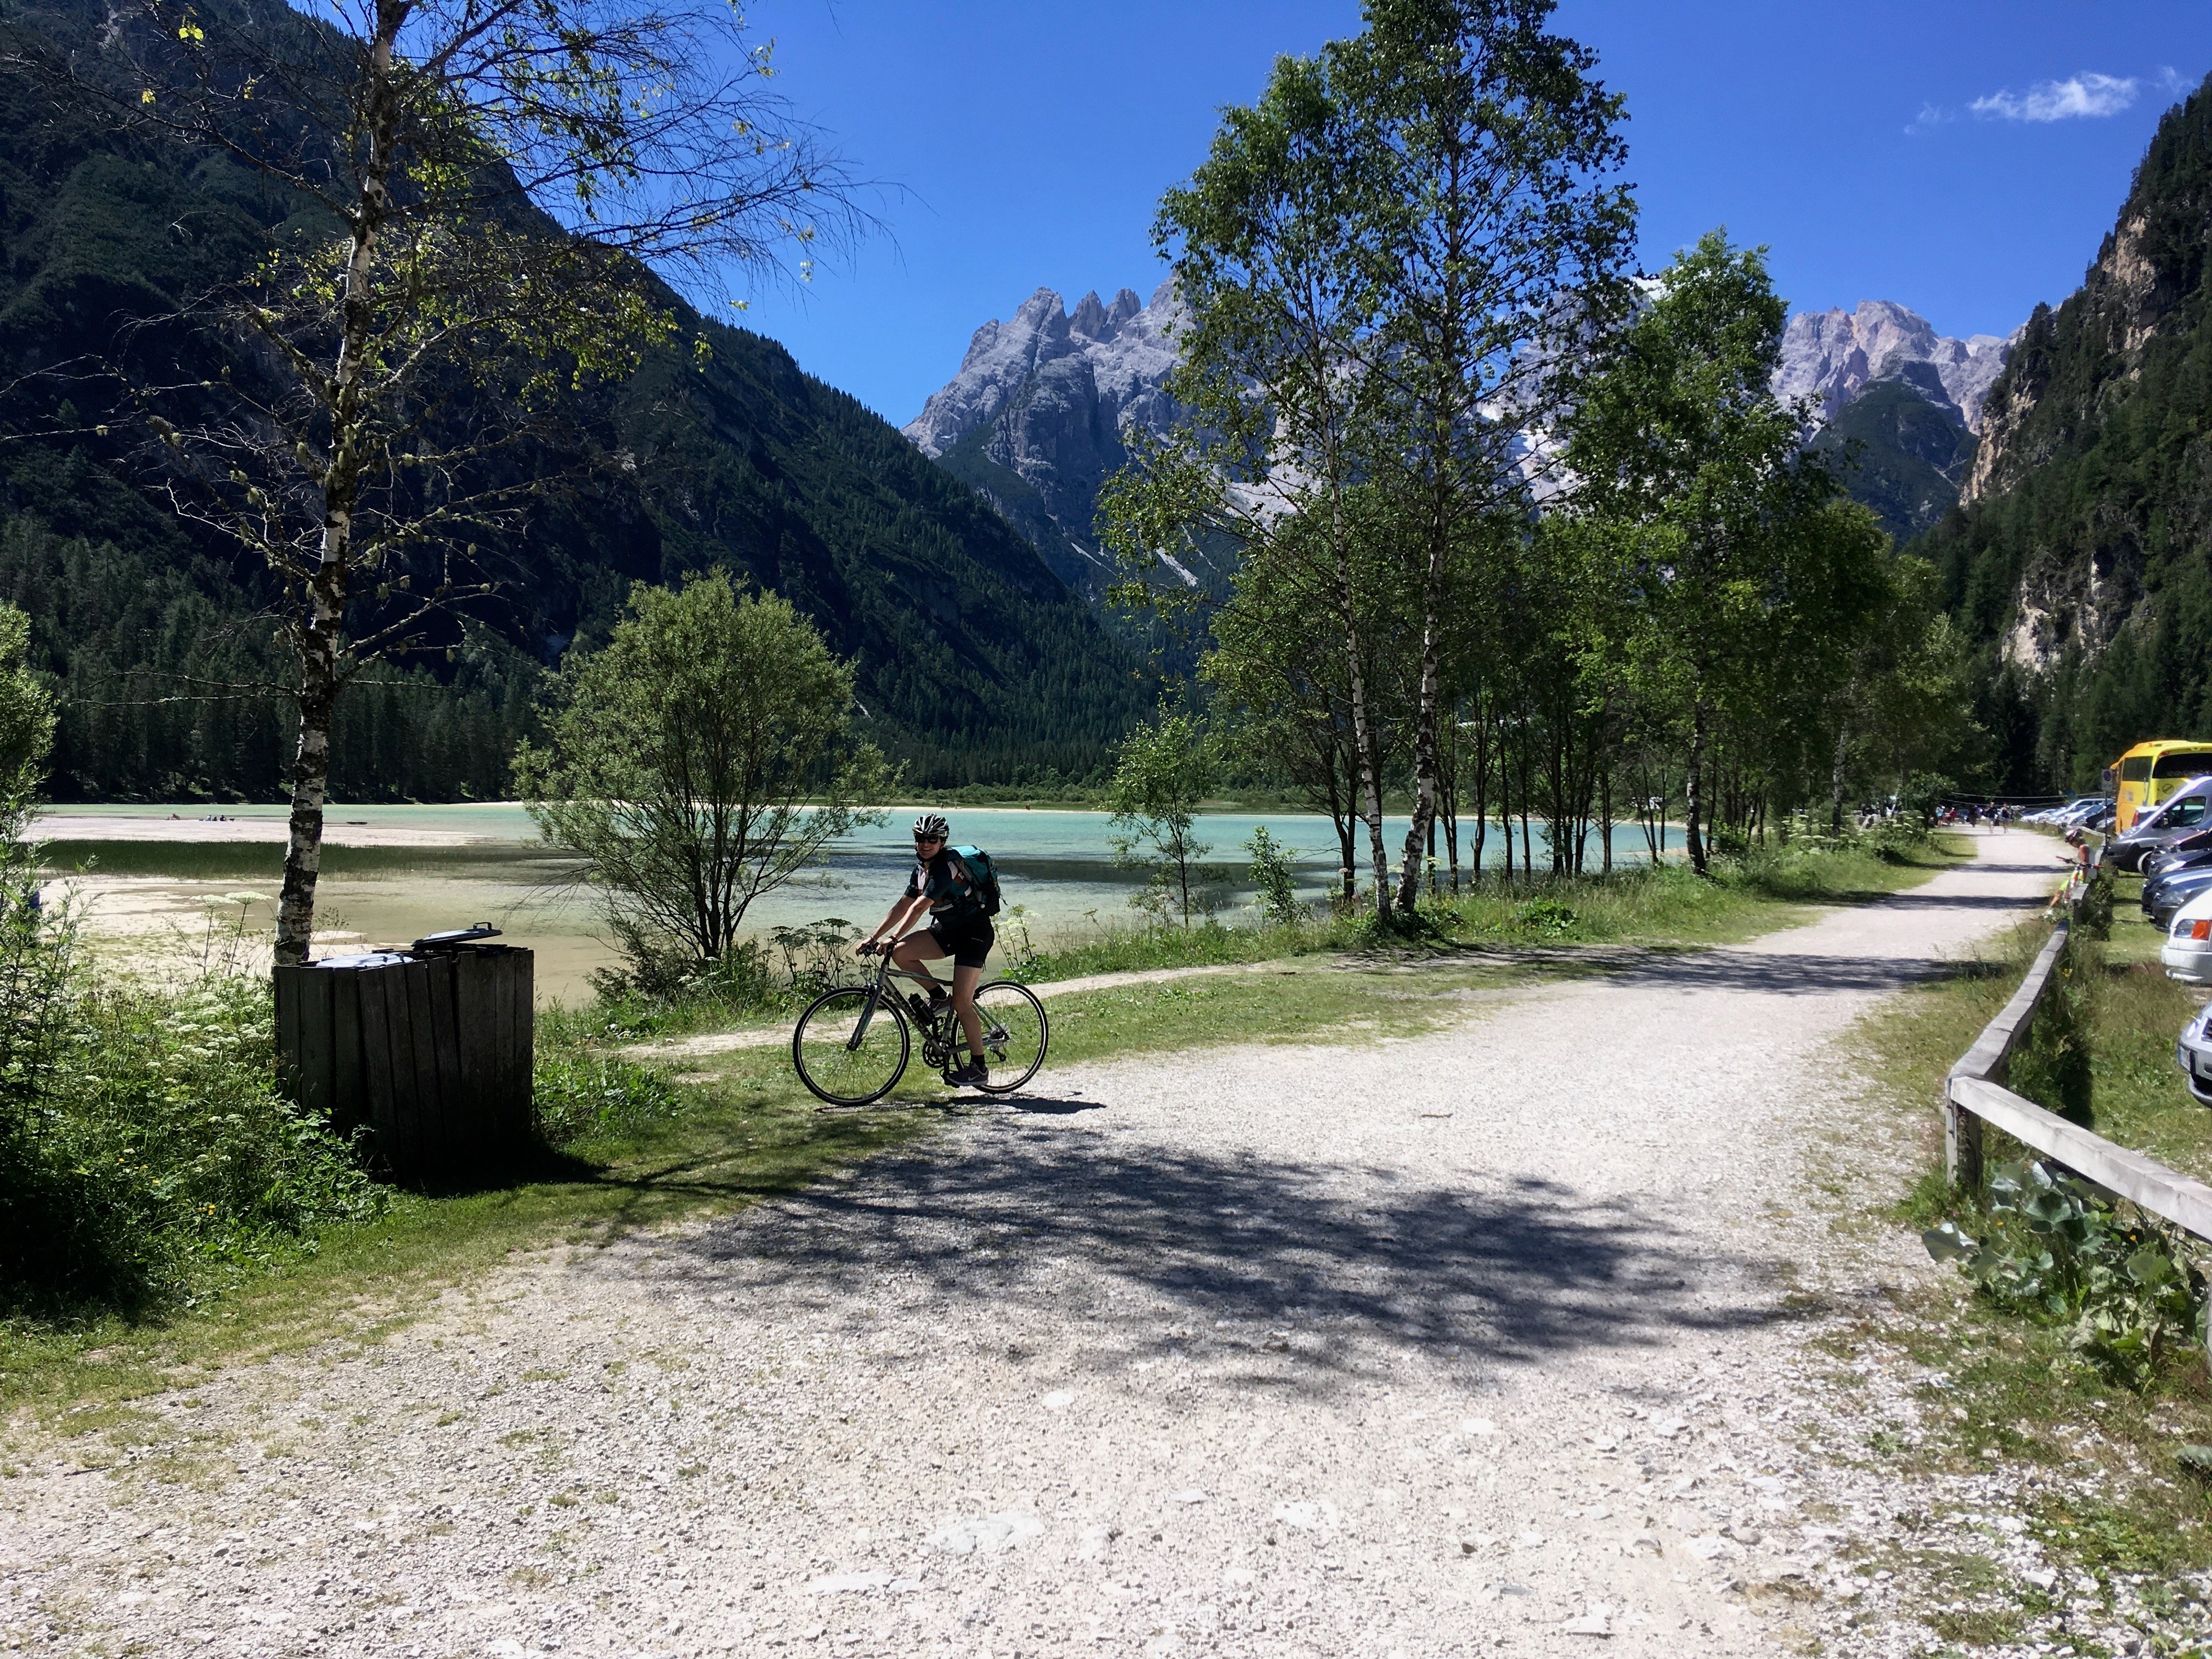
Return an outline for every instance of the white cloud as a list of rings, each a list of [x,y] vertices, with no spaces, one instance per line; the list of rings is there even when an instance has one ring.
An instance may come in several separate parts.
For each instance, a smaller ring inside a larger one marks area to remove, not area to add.
[[[2136,77],[2120,77],[2086,71],[2063,80],[2036,82],[2023,94],[2003,90],[1974,100],[1969,107],[1978,117],[2045,123],[2075,118],[2100,118],[2114,115],[2133,106],[2143,83]]]

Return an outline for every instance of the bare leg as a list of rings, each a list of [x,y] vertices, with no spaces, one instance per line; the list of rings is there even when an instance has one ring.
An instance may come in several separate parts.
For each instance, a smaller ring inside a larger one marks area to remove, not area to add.
[[[923,964],[929,960],[940,959],[947,955],[931,934],[925,931],[910,935],[893,948],[892,959],[896,966],[909,972],[919,973],[928,981],[933,995],[941,991],[942,986]]]
[[[968,1042],[971,1059],[978,1065],[984,1064],[981,1024],[973,1000],[981,971],[980,968],[959,966],[955,968],[952,1001]]]

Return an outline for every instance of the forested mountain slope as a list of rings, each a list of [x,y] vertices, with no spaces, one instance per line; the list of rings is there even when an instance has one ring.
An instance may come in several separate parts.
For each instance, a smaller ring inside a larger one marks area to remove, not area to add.
[[[1984,720],[1999,738],[1998,785],[2015,791],[2086,785],[2122,749],[2145,737],[2212,732],[2212,301],[2205,283],[2212,242],[2212,80],[2164,118],[2082,288],[2056,310],[2039,307],[1988,398],[1982,439],[1961,502],[1917,547],[1942,574],[1948,601],[1979,648]]]
[[[537,678],[568,642],[605,631],[630,582],[723,565],[792,598],[860,667],[860,696],[878,738],[921,784],[1091,773],[1139,709],[1127,655],[1000,514],[852,398],[805,374],[778,344],[684,313],[713,348],[703,368],[672,350],[617,389],[578,394],[568,416],[598,453],[621,458],[547,502],[512,544],[477,550],[498,592],[422,655],[343,707],[333,786],[345,798],[498,793]],[[64,440],[41,435],[103,418],[91,400],[113,392],[41,371],[98,356],[163,379],[246,369],[232,348],[166,324],[195,294],[242,270],[298,204],[274,198],[241,167],[142,136],[122,137],[19,72],[0,72],[0,592],[32,611],[40,658],[69,694],[55,782],[64,796],[277,793],[290,711],[252,687],[282,675],[256,611],[271,598],[264,574],[219,536],[180,521],[155,490],[142,429],[129,420]],[[0,5],[0,56],[96,49],[100,9],[85,0]]]

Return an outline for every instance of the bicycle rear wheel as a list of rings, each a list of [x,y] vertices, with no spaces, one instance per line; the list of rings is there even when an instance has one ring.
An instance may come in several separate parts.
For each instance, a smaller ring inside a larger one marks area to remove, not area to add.
[[[983,1025],[985,1053],[992,1079],[981,1086],[989,1092],[1003,1094],[1019,1089],[1033,1077],[1043,1061],[1048,1043],[1048,1024],[1041,1001],[1023,985],[1002,980],[978,988],[975,1006]]]
[[[799,1078],[819,1099],[839,1106],[861,1106],[879,1099],[897,1084],[908,1061],[912,1039],[896,1001],[887,995],[878,1000],[874,986],[836,988],[817,998],[800,1016],[792,1038],[792,1058]]]

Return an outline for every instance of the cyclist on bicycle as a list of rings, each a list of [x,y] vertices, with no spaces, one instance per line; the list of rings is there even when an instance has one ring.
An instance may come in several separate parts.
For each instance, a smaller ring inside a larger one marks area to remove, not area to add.
[[[940,1011],[945,1000],[942,986],[921,966],[925,960],[951,957],[955,966],[951,1000],[969,1045],[969,1064],[948,1074],[948,1082],[964,1087],[988,1082],[981,1024],[974,1005],[975,988],[994,939],[994,931],[966,864],[948,845],[949,824],[943,816],[932,812],[919,817],[912,826],[916,860],[905,891],[875,931],[856,950],[863,957],[878,950],[886,938],[893,939],[892,960],[901,968],[930,981],[930,1012]],[[907,933],[927,914],[931,919],[927,931]]]

